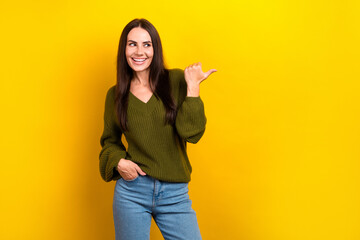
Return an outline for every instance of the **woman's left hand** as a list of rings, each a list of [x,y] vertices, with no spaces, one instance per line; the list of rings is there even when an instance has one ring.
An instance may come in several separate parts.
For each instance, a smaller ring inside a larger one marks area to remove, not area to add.
[[[211,69],[208,71],[204,73],[201,68],[201,62],[197,62],[197,63],[192,64],[185,68],[184,72],[186,83],[191,86],[196,84],[198,85],[203,81],[209,77],[212,73],[218,71],[215,69]]]
[[[211,69],[205,73],[202,71],[201,62],[200,62],[190,65],[184,69],[184,76],[187,83],[188,92],[187,96],[198,96],[199,94],[199,86],[201,82],[208,78],[211,73],[218,71],[215,69]]]

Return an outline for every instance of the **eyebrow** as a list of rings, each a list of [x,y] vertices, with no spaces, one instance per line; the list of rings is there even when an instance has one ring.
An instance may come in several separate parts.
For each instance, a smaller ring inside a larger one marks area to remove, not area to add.
[[[129,40],[128,42],[133,42],[137,43],[137,42],[133,40]],[[145,41],[142,43],[151,43],[151,41]]]

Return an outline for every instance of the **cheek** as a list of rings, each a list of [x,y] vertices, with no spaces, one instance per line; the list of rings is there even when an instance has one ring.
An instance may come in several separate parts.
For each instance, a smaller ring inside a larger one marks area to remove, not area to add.
[[[127,57],[131,57],[133,55],[134,51],[135,50],[128,47],[126,47],[125,50],[125,56]]]
[[[125,49],[125,56],[128,57],[130,56],[130,54],[128,50],[129,49]]]
[[[154,53],[153,50],[150,50],[148,54],[149,56],[153,57]]]

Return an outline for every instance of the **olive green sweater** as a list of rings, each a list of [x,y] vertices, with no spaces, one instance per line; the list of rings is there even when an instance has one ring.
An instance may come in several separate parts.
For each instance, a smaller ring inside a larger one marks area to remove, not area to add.
[[[187,153],[186,148],[187,142],[193,143],[197,143],[203,135],[205,130],[206,120],[204,109],[204,105],[200,97],[193,97],[187,96],[187,86],[182,68],[169,69],[171,89],[177,108],[176,120],[174,125],[164,124],[165,116],[165,108],[160,98],[158,98],[154,93],[147,103],[143,102],[130,92],[129,93],[127,116],[128,131],[123,132],[120,130],[119,123],[116,117],[114,105],[115,93],[115,85],[110,88],[107,93],[105,102],[104,121],[104,129],[100,139],[100,143],[102,148],[99,155],[99,165],[101,176],[106,182],[122,178],[116,169],[117,165],[121,158],[131,160],[137,164],[148,175],[161,181],[176,182],[190,182],[192,169]],[[123,133],[128,144],[127,150],[121,140],[121,139]]]

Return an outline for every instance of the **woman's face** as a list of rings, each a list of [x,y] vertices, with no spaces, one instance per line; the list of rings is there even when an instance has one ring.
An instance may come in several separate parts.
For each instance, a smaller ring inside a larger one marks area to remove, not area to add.
[[[131,30],[128,34],[125,52],[127,61],[129,65],[133,70],[133,71],[138,72],[149,71],[149,67],[152,61],[154,53],[153,51],[153,47],[149,33],[145,29],[137,27]]]

